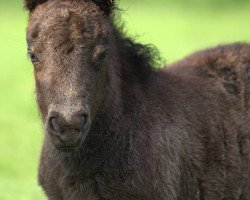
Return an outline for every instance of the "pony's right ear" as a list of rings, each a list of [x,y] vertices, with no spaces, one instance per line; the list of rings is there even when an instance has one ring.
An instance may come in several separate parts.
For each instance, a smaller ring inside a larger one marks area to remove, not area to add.
[[[24,0],[24,4],[25,8],[31,12],[37,7],[35,6],[39,6],[38,5],[43,3],[47,1],[48,0]]]

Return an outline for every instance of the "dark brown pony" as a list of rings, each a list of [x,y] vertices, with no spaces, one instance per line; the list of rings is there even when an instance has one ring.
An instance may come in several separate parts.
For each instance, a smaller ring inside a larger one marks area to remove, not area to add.
[[[147,46],[136,43],[124,36],[115,23],[115,6],[113,0],[26,0],[25,4],[30,13],[29,25],[27,31],[28,50],[35,69],[37,99],[46,132],[40,163],[39,182],[50,200],[223,200],[250,200],[250,194],[250,56],[250,46],[246,44],[238,44],[211,49],[197,53],[164,69],[158,70],[152,67],[154,63],[154,51]]]

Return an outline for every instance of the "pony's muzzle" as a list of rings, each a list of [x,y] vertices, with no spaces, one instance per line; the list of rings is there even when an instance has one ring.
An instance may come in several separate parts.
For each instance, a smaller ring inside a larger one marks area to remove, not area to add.
[[[89,114],[86,112],[77,112],[68,116],[62,116],[64,115],[58,112],[52,111],[48,117],[46,126],[47,130],[47,131],[51,136],[53,140],[52,140],[56,148],[67,151],[70,150],[76,150],[85,139],[90,125]]]

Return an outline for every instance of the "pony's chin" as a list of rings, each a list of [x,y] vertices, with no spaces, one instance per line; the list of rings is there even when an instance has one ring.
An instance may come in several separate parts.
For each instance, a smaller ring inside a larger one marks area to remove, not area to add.
[[[58,150],[64,153],[72,153],[77,152],[81,149],[80,148],[79,146],[74,146],[76,147],[56,147]]]

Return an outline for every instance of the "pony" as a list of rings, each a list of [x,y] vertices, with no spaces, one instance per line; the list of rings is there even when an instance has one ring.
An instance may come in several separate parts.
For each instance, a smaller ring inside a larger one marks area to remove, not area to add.
[[[30,11],[27,32],[28,53],[34,66],[37,100],[45,133],[40,162],[38,179],[49,200],[217,200],[221,199],[240,200],[250,199],[250,82],[250,46],[246,44],[235,44],[222,46],[197,52],[175,63],[163,68],[154,68],[158,56],[155,50],[149,46],[137,43],[125,35],[116,22],[118,9],[114,0],[25,0],[24,5]]]

